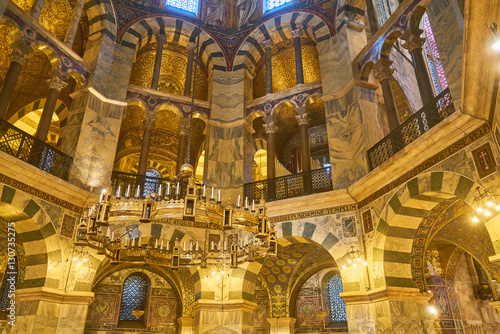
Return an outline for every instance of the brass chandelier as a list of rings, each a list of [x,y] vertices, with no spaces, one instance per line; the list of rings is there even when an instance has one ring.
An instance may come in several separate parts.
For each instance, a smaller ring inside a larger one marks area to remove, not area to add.
[[[168,184],[164,193],[159,189],[158,194],[149,194],[143,199],[139,199],[139,191],[136,197],[130,197],[130,191],[126,192],[123,198],[118,190],[114,199],[111,193],[111,188],[104,189],[98,202],[81,219],[78,227],[75,241],[76,245],[87,246],[97,250],[97,254],[105,255],[114,263],[129,262],[153,264],[167,266],[174,269],[184,266],[196,265],[205,268],[209,266],[224,267],[229,266],[233,268],[244,262],[253,261],[257,258],[275,256],[277,252],[277,239],[274,227],[270,225],[264,199],[257,205],[252,201],[251,208],[246,198],[244,207],[240,206],[240,197],[235,208],[230,201],[228,205],[223,208],[219,190],[217,201],[212,187],[210,198],[206,196],[208,189],[197,181],[193,174],[193,166],[185,164],[178,175]],[[200,246],[199,241],[182,244],[177,240],[172,244],[159,239],[144,244],[141,238],[128,239],[128,232],[115,238],[115,232],[111,232],[111,227],[119,216],[139,217],[140,224],[149,223],[157,219],[177,225],[203,227],[209,230],[223,231],[224,240],[216,244],[207,240]],[[241,230],[241,241],[228,240],[226,231]]]

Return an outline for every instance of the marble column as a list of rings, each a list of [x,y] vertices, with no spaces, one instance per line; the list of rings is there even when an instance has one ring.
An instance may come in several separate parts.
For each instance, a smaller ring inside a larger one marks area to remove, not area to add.
[[[2,88],[0,92],[0,119],[5,119],[10,101],[12,97],[13,92],[22,67],[26,64],[30,57],[29,53],[33,50],[27,45],[23,43],[17,43],[13,45],[13,50],[10,56],[10,65],[5,77]]]
[[[284,317],[282,318],[267,318],[267,320],[270,324],[270,334],[294,334],[295,332],[295,325],[296,319],[294,318],[288,317]]]
[[[374,75],[379,81],[382,87],[384,102],[389,125],[391,131],[395,130],[400,124],[399,116],[397,110],[396,104],[392,89],[391,80],[394,70],[390,68],[392,61],[385,59],[381,59],[375,64],[374,68],[375,72]]]
[[[34,136],[44,142],[47,140],[47,136],[50,129],[50,126],[57,101],[60,91],[68,85],[64,81],[67,77],[67,75],[58,71],[53,73],[51,78],[47,80],[49,87],[49,91],[36,132]]]
[[[147,115],[144,121],[143,125],[144,127],[142,143],[139,160],[138,169],[138,175],[145,176],[146,174],[148,163],[148,157],[150,149],[150,145],[152,132],[153,126],[154,128],[155,120],[154,115]]]
[[[164,46],[166,39],[166,35],[160,33],[156,35],[157,45],[156,50],[154,67],[152,81],[151,85],[151,89],[157,89],[160,75],[162,58]]]
[[[265,54],[265,59],[266,81],[266,94],[272,94],[272,52],[271,48],[273,44],[273,43],[272,39],[263,39],[260,43],[264,46]]]
[[[304,82],[304,77],[302,60],[301,47],[301,36],[303,35],[303,31],[302,28],[298,28],[294,30],[292,30],[292,34],[294,43],[295,56],[296,74],[296,81],[297,85],[305,83]]]
[[[195,333],[200,334],[211,333],[218,330],[235,334],[250,334],[254,332],[253,323],[253,314],[257,307],[257,304],[244,300],[209,300],[201,299],[194,302],[192,306],[195,312],[194,329]]]
[[[34,333],[84,333],[88,309],[94,297],[94,293],[90,292],[62,291],[54,288],[41,287],[37,288],[18,289],[15,296],[16,308],[15,326],[7,325],[7,333],[15,334]]]
[[[189,119],[185,118],[181,118],[180,124],[179,127],[179,134],[178,141],[179,139],[178,154],[177,159],[176,174],[179,174],[181,166],[186,163],[187,149],[188,139],[189,123]]]
[[[64,43],[70,47],[71,48],[75,40],[83,9],[85,2],[85,0],[77,0],[75,6],[72,18],[71,18],[70,22],[65,38]]]
[[[299,125],[300,133],[301,160],[302,168],[302,172],[307,172],[311,170],[311,161],[310,146],[308,128],[308,120],[309,122],[308,116],[305,112],[305,107],[296,108],[298,115],[295,116]]]
[[[422,101],[423,106],[425,106],[432,102],[434,98],[434,92],[431,80],[428,73],[426,61],[422,49],[423,45],[426,39],[419,37],[423,31],[419,29],[417,32],[409,31],[403,35],[403,39],[406,41],[403,45],[411,54],[418,86],[420,93]]]
[[[277,130],[277,126],[275,125],[273,121],[268,119],[265,124],[263,124],[264,129],[267,135],[267,179],[271,179],[276,177],[275,172],[275,134]]]
[[[35,0],[30,11],[30,16],[34,18],[37,22],[41,14],[45,1],[46,0]]]
[[[188,57],[186,69],[186,77],[184,91],[184,96],[185,96],[189,97],[191,92],[191,88],[193,72],[194,52],[196,48],[197,43],[193,42],[189,42],[188,45]]]

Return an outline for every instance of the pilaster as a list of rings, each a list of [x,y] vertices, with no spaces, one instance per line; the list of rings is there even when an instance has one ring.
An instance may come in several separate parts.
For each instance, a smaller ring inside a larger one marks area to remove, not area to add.
[[[210,332],[215,332],[219,329],[223,331],[238,334],[242,333],[249,334],[253,333],[253,314],[258,304],[244,300],[228,300],[220,301],[200,299],[194,302],[192,306],[195,312],[194,325],[194,333],[198,334],[202,334]]]

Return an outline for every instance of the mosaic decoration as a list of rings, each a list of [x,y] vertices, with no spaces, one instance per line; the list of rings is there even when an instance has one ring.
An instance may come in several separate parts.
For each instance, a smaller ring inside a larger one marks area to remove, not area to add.
[[[296,85],[295,58],[294,47],[290,39],[290,44],[285,46],[283,43],[273,47],[272,64],[272,72],[273,76],[272,85],[272,92],[274,93],[295,87]],[[319,57],[316,45],[309,40],[305,39],[301,42],[301,49],[303,65],[304,79],[304,83],[309,83],[320,79]],[[262,57],[257,65],[256,76],[253,82],[254,92],[254,98],[262,97],[266,95],[266,73],[264,59],[266,57]]]
[[[72,216],[65,214],[64,215],[63,220],[61,226],[60,236],[66,237],[72,239],[76,223],[76,218]]]
[[[426,39],[424,46],[426,56],[427,56],[429,68],[431,76],[435,89],[438,95],[444,89],[448,88],[448,84],[440,58],[437,46],[429,19],[426,12],[423,16],[425,37]]]
[[[472,151],[472,153],[476,169],[480,178],[483,178],[495,172],[496,168],[496,164],[490,144],[489,142]]]
[[[357,234],[356,224],[356,220],[354,216],[349,216],[351,217],[346,217],[342,218],[342,222],[343,234],[345,238],[355,237]]]
[[[362,213],[363,224],[364,228],[364,232],[365,234],[373,231],[373,223],[371,211],[370,209]]]
[[[279,7],[292,2],[292,0],[266,0],[266,10],[271,10],[275,8]]]
[[[184,10],[195,14],[198,12],[198,1],[196,0],[166,0],[166,5],[169,6]]]
[[[123,290],[121,305],[120,310],[120,320],[139,321],[143,321],[143,314],[137,318],[133,313],[135,311],[145,310],[145,306],[149,285],[145,278],[141,275],[132,275],[127,278],[124,283]]]
[[[115,323],[118,319],[118,311],[120,295],[116,293],[117,294],[103,293],[96,293],[94,300],[89,309],[87,322],[92,323]]]
[[[343,286],[340,274],[336,274],[329,280],[328,284],[330,300],[330,313],[332,322],[346,322],[347,320],[346,305],[344,300],[339,296],[343,291]]]
[[[151,298],[149,302],[150,306],[150,311],[149,324],[154,325],[158,325],[173,324],[176,319],[177,307],[177,303],[175,299],[166,298],[162,297],[156,298]]]

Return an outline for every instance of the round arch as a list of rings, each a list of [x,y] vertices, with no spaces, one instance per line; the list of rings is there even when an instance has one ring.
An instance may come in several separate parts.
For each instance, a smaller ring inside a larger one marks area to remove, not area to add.
[[[415,284],[411,267],[412,249],[414,238],[420,225],[430,212],[448,200],[461,200],[471,207],[473,203],[473,199],[477,188],[485,190],[483,187],[470,178],[457,173],[445,171],[436,171],[421,174],[400,187],[388,201],[381,213],[374,236],[371,254],[381,254],[373,258],[372,277],[375,288],[386,286],[407,287],[413,288]],[[498,230],[500,223],[500,216],[496,216],[484,223],[497,254],[499,252],[498,245]]]

